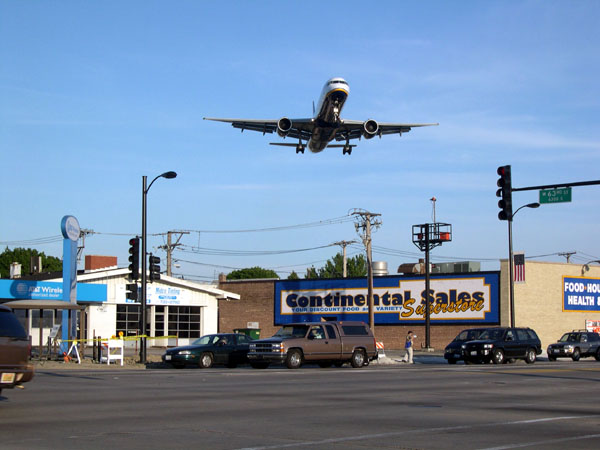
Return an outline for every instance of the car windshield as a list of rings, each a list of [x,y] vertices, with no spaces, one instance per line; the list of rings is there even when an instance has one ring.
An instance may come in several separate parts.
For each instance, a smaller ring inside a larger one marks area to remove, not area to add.
[[[478,339],[485,340],[497,340],[501,339],[504,334],[505,330],[503,329],[488,329],[490,330],[485,330],[479,337]]]
[[[560,338],[559,342],[578,342],[578,335],[575,333],[566,333]]]
[[[0,311],[0,336],[5,337],[22,338],[26,338],[27,334],[15,315],[9,311]]]
[[[207,345],[216,344],[222,336],[216,335],[206,335],[192,342],[192,345]]]
[[[308,326],[306,325],[295,325],[291,326],[284,326],[276,332],[275,336],[284,338],[297,337],[303,337],[307,334]]]
[[[465,330],[460,333],[459,334],[454,340],[456,342],[463,342],[478,339],[481,334],[485,331],[487,330],[484,329],[475,329],[471,330]]]

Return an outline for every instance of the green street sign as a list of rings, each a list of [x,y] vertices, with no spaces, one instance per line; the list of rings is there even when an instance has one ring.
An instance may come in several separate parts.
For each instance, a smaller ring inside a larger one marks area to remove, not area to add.
[[[539,191],[539,203],[542,204],[558,203],[565,202],[571,202],[572,197],[571,192],[571,187],[566,188],[548,189]]]

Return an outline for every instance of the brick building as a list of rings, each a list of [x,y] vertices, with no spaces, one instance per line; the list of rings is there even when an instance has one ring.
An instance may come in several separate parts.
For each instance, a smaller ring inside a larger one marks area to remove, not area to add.
[[[575,329],[583,329],[593,321],[600,322],[600,267],[572,264],[525,261],[525,281],[514,283],[515,325],[532,327],[538,334],[544,348],[559,338],[563,332]],[[279,328],[282,318],[277,310],[276,297],[276,280],[250,280],[228,281],[222,278],[218,288],[241,295],[239,301],[219,301],[219,331],[226,332],[238,328],[247,328],[251,322],[260,328],[262,337],[269,337]],[[440,321],[432,320],[430,331],[431,345],[436,349],[443,349],[462,329],[470,327],[501,326],[510,326],[509,278],[507,260],[502,260],[496,299],[497,314],[484,322],[465,319]],[[376,315],[375,335],[378,341],[383,341],[387,349],[401,349],[408,329],[418,334],[416,345],[423,346],[425,342],[425,326],[422,320],[400,320],[396,323],[381,324]],[[589,295],[568,295],[567,288],[576,285],[591,286]],[[587,304],[568,305],[572,296],[576,300],[572,303],[582,302]],[[330,319],[337,317],[324,314],[321,318]],[[320,320],[319,315],[308,320]],[[462,275],[452,274],[458,279]],[[297,321],[307,320],[302,318]]]

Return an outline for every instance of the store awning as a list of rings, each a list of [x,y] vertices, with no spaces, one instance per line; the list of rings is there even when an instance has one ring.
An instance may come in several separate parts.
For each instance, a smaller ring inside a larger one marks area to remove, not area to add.
[[[3,303],[2,304],[13,309],[42,309],[65,310],[81,310],[86,308],[83,306],[64,301],[48,300],[16,300]]]

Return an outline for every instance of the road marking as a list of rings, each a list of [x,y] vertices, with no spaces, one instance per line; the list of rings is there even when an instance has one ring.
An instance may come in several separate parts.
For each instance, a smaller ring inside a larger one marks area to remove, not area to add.
[[[487,427],[528,424],[546,422],[600,417],[600,415],[585,415],[581,416],[572,416],[552,417],[506,422],[498,422],[481,424],[453,426],[449,427],[425,428],[396,432],[369,434],[327,439],[311,441],[296,442],[290,443],[256,447],[246,447],[237,450],[262,450],[286,448],[317,445],[324,445],[352,441],[371,439],[394,437],[411,434],[465,430]],[[515,444],[515,447],[497,447],[497,449],[512,448],[517,448],[520,444]],[[535,445],[535,443],[530,443],[522,446]],[[576,438],[564,438],[567,440],[573,440]],[[556,442],[562,441],[557,438]]]
[[[500,450],[516,448],[522,448],[532,446],[552,444],[563,442],[573,441],[578,440],[591,439],[600,437],[600,434],[591,435],[579,436],[568,438],[560,438],[549,440],[540,441],[518,444],[511,444],[504,446],[494,447],[483,449],[481,450]]]

